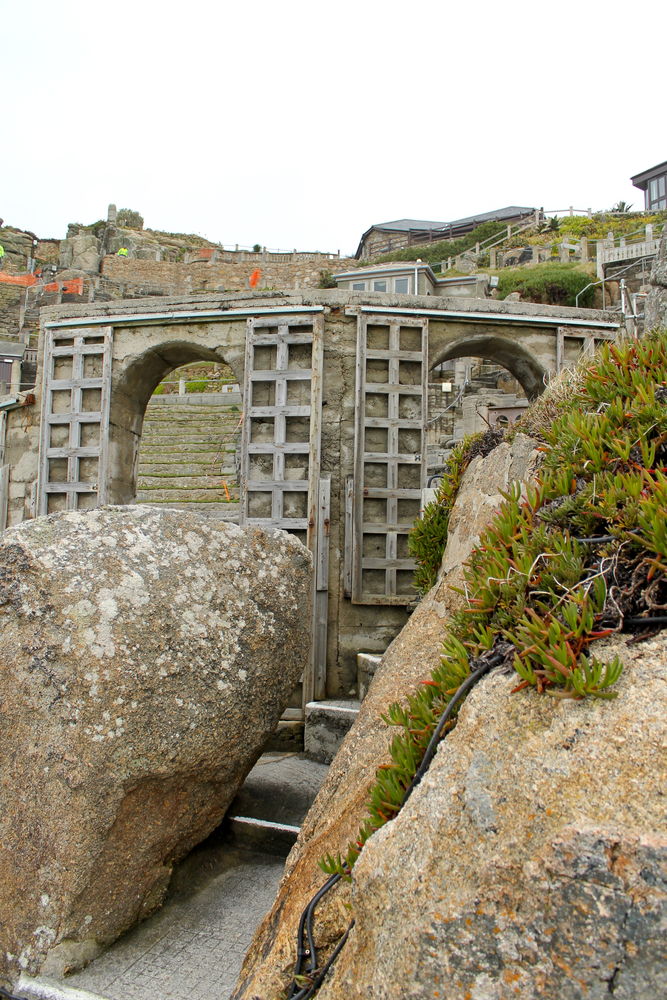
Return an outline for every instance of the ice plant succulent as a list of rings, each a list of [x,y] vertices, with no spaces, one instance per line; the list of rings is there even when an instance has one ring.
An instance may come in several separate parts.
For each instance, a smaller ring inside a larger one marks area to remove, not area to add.
[[[345,856],[328,856],[320,863],[325,871],[349,874],[367,838],[398,813],[442,713],[462,682],[470,676],[476,662],[494,649],[502,649],[504,662],[517,673],[516,693],[527,688],[559,698],[612,698],[623,667],[618,658],[602,663],[593,654],[596,641],[616,630],[659,627],[667,618],[667,330],[636,341],[604,346],[586,369],[569,400],[545,435],[544,460],[539,479],[526,487],[512,486],[464,569],[466,607],[450,621],[439,666],[404,704],[391,706],[384,721],[399,729],[391,744],[391,761],[378,770],[368,803],[368,815]],[[447,525],[466,462],[467,449],[460,448],[452,455],[445,479],[413,535],[410,548],[420,564],[416,584],[422,591],[434,583],[446,540]],[[455,726],[456,708],[446,728]]]

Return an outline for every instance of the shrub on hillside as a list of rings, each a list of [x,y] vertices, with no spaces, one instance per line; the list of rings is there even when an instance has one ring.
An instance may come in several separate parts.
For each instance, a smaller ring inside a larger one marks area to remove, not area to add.
[[[496,222],[488,222],[479,226],[470,233],[457,239],[440,241],[430,244],[413,246],[380,256],[372,262],[377,263],[420,259],[424,262],[432,265],[450,257],[454,257],[475,246],[477,242],[481,243],[492,237],[506,232],[507,227],[506,223]]]
[[[139,230],[143,230],[144,224],[144,220],[140,213],[126,208],[122,208],[117,213],[117,225],[122,228],[127,228]]]
[[[576,297],[591,281],[591,275],[575,265],[555,263],[549,263],[532,267],[505,269],[499,274],[498,297],[503,300],[509,293],[518,291],[525,300],[537,303],[571,306],[575,306]],[[581,294],[578,303],[580,307],[591,307],[595,290],[591,287]]]

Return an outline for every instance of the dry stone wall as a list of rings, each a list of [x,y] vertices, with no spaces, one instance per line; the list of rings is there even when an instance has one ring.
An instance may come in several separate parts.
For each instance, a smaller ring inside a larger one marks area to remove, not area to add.
[[[126,295],[131,296],[132,286],[145,285],[164,289],[164,294],[183,294],[223,290],[240,291],[249,289],[249,280],[254,271],[260,269],[261,275],[256,290],[310,288],[318,287],[322,271],[346,271],[355,263],[346,258],[336,259],[297,260],[293,262],[281,262],[265,261],[260,253],[256,258],[237,262],[232,261],[179,263],[108,256],[102,260],[101,272],[104,277],[124,286]]]

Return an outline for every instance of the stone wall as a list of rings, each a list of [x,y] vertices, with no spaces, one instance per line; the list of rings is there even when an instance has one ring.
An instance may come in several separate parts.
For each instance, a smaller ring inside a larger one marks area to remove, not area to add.
[[[486,323],[478,322],[480,301],[377,293],[353,294],[337,290],[177,296],[89,304],[84,301],[43,311],[43,322],[62,322],[77,316],[104,324],[106,317],[114,317],[108,484],[110,503],[132,503],[136,484],[135,457],[141,437],[145,406],[155,385],[172,369],[195,361],[226,362],[242,384],[247,322],[246,316],[273,310],[278,314],[313,308],[322,309],[324,320],[324,351],[321,474],[331,478],[329,574],[328,696],[347,696],[355,685],[357,651],[382,652],[407,618],[404,606],[353,605],[344,593],[343,553],[346,541],[345,513],[346,479],[354,474],[355,394],[357,324],[355,308],[437,310],[429,320],[430,366],[451,357],[486,354],[509,368],[519,380],[541,388],[543,372],[556,368],[556,331],[561,323],[612,323],[613,318],[597,312],[485,300]],[[9,524],[15,524],[29,515],[31,488],[36,477],[39,421],[39,387],[36,403],[8,413],[7,461],[11,466]],[[132,269],[136,261],[117,261],[114,267]],[[134,321],[133,316],[155,314],[154,321]],[[209,310],[220,311],[220,316],[208,317]],[[465,320],[466,311],[472,314],[470,323]],[[155,268],[157,262],[141,262]]]
[[[323,271],[345,271],[355,264],[350,258],[304,260],[297,255],[296,260],[285,263],[268,260],[261,254],[254,255],[242,254],[242,260],[194,261],[188,264],[132,258],[123,258],[111,255],[102,258],[101,275],[124,287],[126,297],[132,297],[132,287],[151,285],[154,289],[164,288],[164,294],[184,294],[217,291],[244,291],[249,289],[248,280],[255,270],[262,272],[256,290],[310,288],[317,288]]]
[[[18,332],[20,308],[24,292],[23,288],[0,284],[0,340],[18,340]]]

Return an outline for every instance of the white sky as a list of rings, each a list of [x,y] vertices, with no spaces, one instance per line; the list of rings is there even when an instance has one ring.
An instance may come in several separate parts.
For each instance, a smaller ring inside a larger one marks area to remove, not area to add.
[[[643,208],[643,197],[628,178],[667,159],[667,130],[664,112],[666,5],[658,0],[632,8],[615,0],[527,0],[400,3],[390,0],[249,2],[146,0],[0,0],[0,50],[2,54],[2,112],[0,116],[0,213],[6,224],[61,238],[69,221],[89,223],[106,216],[108,202],[141,211],[147,227],[202,235],[225,244],[353,252],[363,231],[374,223],[406,217],[445,221],[510,205],[604,209],[621,199]]]

